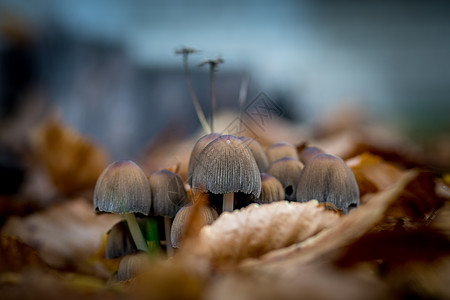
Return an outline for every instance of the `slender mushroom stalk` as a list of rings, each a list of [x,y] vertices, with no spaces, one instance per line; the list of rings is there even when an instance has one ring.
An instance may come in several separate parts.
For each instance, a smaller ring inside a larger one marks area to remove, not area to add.
[[[245,143],[237,137],[230,135],[223,135],[210,142],[198,156],[198,162],[193,173],[193,189],[206,191],[215,194],[219,194],[223,195],[223,211],[232,211],[234,203],[233,194],[237,192],[241,192],[245,194],[250,194],[258,199],[261,191],[261,179],[259,170],[254,157],[252,153]]]
[[[172,257],[174,253],[170,238],[171,226],[171,219],[174,218],[179,209],[188,203],[188,199],[182,179],[176,174],[168,170],[163,169],[152,174],[149,180],[150,189],[151,189],[153,197],[153,214],[156,216],[164,216],[164,221],[166,244],[167,257]]]
[[[126,221],[128,225],[130,232],[138,250],[144,251],[145,252],[149,252],[148,248],[147,243],[141,231],[137,222],[134,214],[133,213],[129,213],[127,214],[123,214],[123,217]]]
[[[174,249],[172,245],[171,238],[170,240],[171,228],[172,222],[170,217],[165,216],[164,219],[164,225],[166,241],[166,248],[167,256],[169,257],[173,257],[174,253]]]
[[[227,193],[223,195],[223,211],[225,211],[232,212],[234,208],[234,194],[233,192],[231,193]]]
[[[127,222],[129,229],[137,248],[148,253],[148,246],[136,221],[134,213],[141,213],[148,216],[151,205],[151,194],[146,177],[141,168],[133,162],[128,160],[120,160],[112,163],[104,170],[97,180],[94,192],[94,209],[96,210],[120,214]]]
[[[205,116],[202,110],[194,90],[191,82],[189,69],[188,64],[188,58],[189,54],[195,53],[199,51],[192,48],[185,48],[187,47],[175,51],[176,54],[182,54],[183,58],[183,64],[187,83],[192,102],[194,106],[197,116],[205,132],[210,133],[212,132],[211,127],[209,126]]]
[[[206,64],[210,64],[210,88],[211,108],[211,113],[210,124],[211,132],[214,132],[214,118],[216,102],[215,95],[214,74],[218,65],[219,64],[224,62],[222,58],[218,57],[220,58],[218,58],[214,60],[207,60],[199,64],[200,67]]]

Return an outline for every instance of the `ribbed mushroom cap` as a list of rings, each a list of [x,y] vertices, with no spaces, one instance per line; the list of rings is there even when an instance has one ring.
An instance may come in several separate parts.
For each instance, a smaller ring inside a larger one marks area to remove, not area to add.
[[[127,226],[126,221],[120,221],[113,226],[108,232],[106,243],[106,258],[109,259],[118,258],[137,251],[137,249]]]
[[[266,154],[269,161],[269,163],[271,163],[284,157],[290,157],[294,159],[298,160],[298,155],[297,150],[295,146],[289,143],[285,142],[281,142],[273,144],[266,148]]]
[[[168,170],[163,169],[152,174],[149,180],[153,203],[153,212],[155,216],[174,217],[179,209],[186,204],[188,200],[186,192],[184,188],[184,184],[180,176]]]
[[[129,160],[121,160],[112,163],[102,172],[97,181],[94,192],[94,209],[99,211],[123,214],[126,213],[141,213],[148,216],[151,206],[151,193],[147,179],[141,168],[133,162]]]
[[[119,281],[125,281],[137,276],[147,269],[151,263],[150,258],[148,254],[144,252],[138,252],[136,253],[127,255],[122,258],[119,264],[117,274]]]
[[[283,187],[279,181],[274,177],[270,175],[265,173],[261,173],[261,184],[262,190],[261,188],[260,202],[263,203],[270,203],[274,201],[277,201],[284,200],[285,196],[285,192]]]
[[[243,137],[239,137],[249,148],[251,151],[254,157],[260,171],[261,172],[265,172],[269,165],[269,162],[267,157],[266,154],[261,146],[257,141],[253,139],[248,137],[242,136]]]
[[[198,161],[198,156],[203,149],[212,141],[220,136],[220,134],[216,133],[210,133],[200,138],[196,143],[191,153],[188,166],[187,177],[187,183],[192,186],[192,180],[193,172]]]
[[[296,193],[297,187],[303,167],[302,163],[299,161],[290,157],[284,157],[272,163],[267,171],[267,173],[273,176],[278,179],[282,186],[285,192],[285,199],[291,201],[296,201]]]
[[[247,194],[251,194],[258,198],[261,191],[261,180],[259,170],[253,155],[247,146],[237,137],[230,135],[223,135],[210,142],[198,156],[198,163],[194,171],[192,184],[195,190],[197,188],[216,194],[224,194],[236,192],[241,192]]]
[[[192,212],[194,205],[187,205],[180,209],[176,215],[172,224],[171,233],[171,241],[174,248],[179,248],[180,244],[183,233],[184,233],[186,224]],[[204,205],[200,207],[200,211],[199,215],[203,222],[202,223],[206,225],[210,225],[218,218],[218,214],[213,208],[209,206]]]
[[[306,202],[312,199],[316,199],[320,202],[326,202],[334,204],[340,210],[346,214],[352,206],[359,206],[359,191],[357,183],[353,173],[341,158],[328,154],[318,154],[308,161],[301,175],[297,190],[297,202]]]
[[[313,147],[307,146],[300,152],[299,156],[299,160],[304,164],[308,163],[306,162],[308,161],[316,155],[321,153],[325,153],[322,150],[316,147]]]

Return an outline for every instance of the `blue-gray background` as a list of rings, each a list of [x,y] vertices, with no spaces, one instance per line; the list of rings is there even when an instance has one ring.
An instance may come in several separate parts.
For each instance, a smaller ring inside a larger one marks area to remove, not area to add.
[[[42,86],[49,101],[57,105],[66,121],[108,147],[114,158],[134,156],[162,130],[170,126],[188,134],[198,126],[184,80],[180,57],[174,55],[174,50],[184,45],[203,50],[191,59],[194,85],[204,106],[208,110],[209,83],[207,70],[195,66],[204,58],[214,58],[221,54],[225,61],[217,74],[217,99],[219,107],[236,108],[242,75],[250,78],[249,99],[263,90],[284,107],[288,117],[298,122],[310,122],[324,112],[348,100],[358,102],[381,120],[402,128],[414,139],[420,140],[450,130],[450,5],[445,1],[277,1],[157,1],[85,0],[71,1],[49,0],[0,0],[0,23],[20,20],[33,36],[32,60],[36,65],[31,77]],[[12,42],[0,34],[0,51],[6,51]],[[9,73],[0,71],[0,82],[5,83]],[[2,104],[2,116],[7,116],[9,106]],[[13,94],[11,101],[19,102],[20,95]]]

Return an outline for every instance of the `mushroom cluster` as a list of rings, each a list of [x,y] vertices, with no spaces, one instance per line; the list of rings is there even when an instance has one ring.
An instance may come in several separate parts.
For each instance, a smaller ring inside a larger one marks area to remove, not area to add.
[[[147,253],[152,252],[152,248],[159,248],[158,229],[148,224],[156,224],[156,219],[136,218],[136,214],[146,217],[164,217],[164,242],[169,258],[173,253],[170,239],[171,223],[179,209],[188,203],[188,198],[184,187],[184,183],[179,175],[168,170],[161,170],[154,173],[148,178],[137,164],[129,160],[121,160],[112,163],[103,171],[97,181],[94,192],[94,209],[98,212],[106,212],[120,214],[124,220],[114,225],[108,233],[106,244],[106,257],[109,259],[123,257],[118,269],[119,280],[126,280],[123,274],[134,274],[132,270],[137,265],[136,260],[138,252]],[[154,247],[155,239],[158,245]],[[133,259],[128,256],[132,255]]]

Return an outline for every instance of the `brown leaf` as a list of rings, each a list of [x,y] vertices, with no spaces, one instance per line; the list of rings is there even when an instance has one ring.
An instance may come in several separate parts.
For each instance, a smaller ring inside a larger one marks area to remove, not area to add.
[[[90,189],[94,187],[98,177],[106,166],[108,162],[108,158],[105,151],[73,129],[62,123],[54,117],[51,117],[33,132],[32,141],[36,154],[39,159],[46,167],[55,186],[62,192],[69,195],[84,189]]]
[[[44,270],[48,270],[49,266],[46,264],[35,250],[15,237],[10,236],[0,235],[0,272],[20,272],[25,269],[30,268],[38,268]]]
[[[285,247],[294,243],[302,241],[338,223],[340,216],[318,205],[317,201],[311,201],[306,203],[280,202],[261,205],[252,205],[239,211],[231,213],[223,213],[212,225],[204,227],[201,231],[196,249],[196,255],[211,262],[214,266],[222,266],[233,265],[247,258],[256,258],[272,250]]]
[[[2,229],[1,233],[16,236],[35,249],[47,263],[53,267],[60,268],[86,268],[86,260],[100,248],[104,235],[118,220],[117,216],[104,214],[99,216],[95,215],[92,204],[81,198],[68,202],[59,204],[52,207],[45,211],[32,214],[24,218],[11,217]]]

